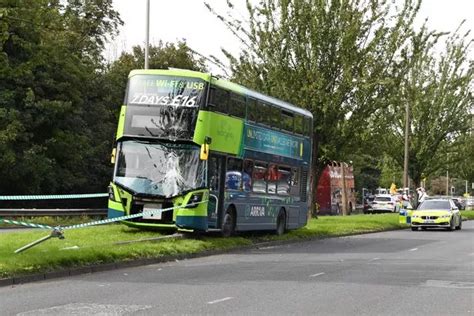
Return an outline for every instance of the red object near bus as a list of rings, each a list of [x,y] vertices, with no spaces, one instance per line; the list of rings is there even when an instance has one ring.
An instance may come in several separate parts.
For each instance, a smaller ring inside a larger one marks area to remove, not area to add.
[[[335,215],[342,214],[342,194],[343,190],[342,173],[342,164],[338,162],[332,162],[325,167],[319,179],[316,194],[316,199],[318,206],[318,214],[323,215]],[[344,170],[346,191],[347,209],[347,214],[351,213],[355,206],[355,191],[353,171],[352,166],[345,165]]]

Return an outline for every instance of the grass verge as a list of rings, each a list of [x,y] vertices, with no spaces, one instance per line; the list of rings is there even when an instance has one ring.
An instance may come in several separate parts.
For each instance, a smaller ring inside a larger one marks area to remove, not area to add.
[[[327,216],[311,219],[306,227],[288,232],[282,236],[277,236],[273,234],[241,234],[237,237],[223,238],[205,234],[196,238],[166,239],[158,241],[151,241],[117,244],[122,241],[138,241],[161,236],[155,231],[144,231],[135,229],[119,224],[115,224],[71,230],[65,230],[65,240],[53,238],[19,254],[14,254],[15,250],[50,233],[46,230],[33,230],[5,233],[0,234],[0,278],[2,278],[54,271],[60,269],[147,258],[155,258],[172,255],[197,253],[209,250],[226,250],[242,246],[251,245],[262,241],[285,240],[297,240],[311,238],[323,238],[404,228],[408,226],[398,224],[398,214],[378,214],[376,215],[354,215],[345,217],[335,216]],[[473,211],[466,216],[474,216]]]
[[[474,210],[464,210],[466,211],[461,211],[462,217],[468,220],[474,220]]]

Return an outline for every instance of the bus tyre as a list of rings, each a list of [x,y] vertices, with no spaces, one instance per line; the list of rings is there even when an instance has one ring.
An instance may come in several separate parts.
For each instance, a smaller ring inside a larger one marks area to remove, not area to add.
[[[235,234],[235,226],[236,222],[235,215],[233,208],[229,208],[226,212],[224,216],[223,221],[221,233],[223,237],[229,237]]]
[[[284,210],[280,210],[279,214],[277,218],[276,230],[276,234],[279,236],[284,234],[286,230],[286,214]]]

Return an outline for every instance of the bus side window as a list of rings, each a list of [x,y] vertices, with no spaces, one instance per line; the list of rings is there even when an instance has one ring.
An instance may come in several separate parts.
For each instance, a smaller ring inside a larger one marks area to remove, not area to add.
[[[267,172],[267,165],[264,163],[259,162],[255,162],[252,174],[252,184],[253,182],[252,191],[255,192],[262,193],[266,193],[266,181],[265,177]]]
[[[282,111],[282,126],[284,130],[290,133],[293,133],[294,129],[294,117],[293,113],[285,111]]]
[[[225,186],[226,189],[235,190],[240,190],[242,187],[242,160],[237,158],[228,158],[227,163],[226,177]]]
[[[259,122],[259,110],[257,106],[257,102],[255,99],[251,98],[249,98],[247,104],[247,120],[255,122]]]
[[[210,99],[209,104],[214,107],[215,111],[220,112],[226,114],[228,113],[229,93],[228,91],[219,88],[213,87],[210,91]]]
[[[277,128],[282,130],[283,126],[281,118],[280,108],[270,106],[270,110],[272,122],[272,126]]]
[[[297,114],[296,116],[295,114],[295,132],[302,135],[304,130],[304,123],[303,118],[302,116]]]
[[[277,165],[273,164],[270,164],[267,175],[266,180],[267,178],[267,183],[268,193],[275,194],[276,194],[276,190],[277,184],[279,177],[278,169]]]
[[[304,135],[310,137],[311,135],[312,126],[311,125],[312,122],[310,118],[306,117],[304,119]]]
[[[245,160],[244,163],[243,171],[242,175],[243,189],[244,191],[248,192],[252,191],[252,180],[251,178],[253,170],[254,163],[250,160]]]
[[[291,182],[291,168],[287,167],[280,166],[278,169],[278,177],[277,190],[277,194],[282,195],[288,195],[290,194]]]
[[[291,173],[291,180],[290,195],[295,196],[299,196],[300,192],[300,177],[299,168],[292,168]]]
[[[259,115],[260,113],[259,119],[260,117],[259,122],[260,122],[268,126],[272,126],[273,120],[271,116],[271,111],[270,106],[267,105],[267,104],[260,102],[259,103]]]
[[[241,118],[245,118],[245,110],[246,112],[245,103],[245,97],[234,93],[231,93],[230,102],[228,108],[228,113],[234,116]]]

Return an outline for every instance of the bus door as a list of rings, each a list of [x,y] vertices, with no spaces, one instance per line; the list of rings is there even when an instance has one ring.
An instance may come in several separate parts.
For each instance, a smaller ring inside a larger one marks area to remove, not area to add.
[[[208,161],[208,172],[209,186],[210,192],[208,206],[208,224],[209,228],[218,228],[221,226],[217,223],[221,223],[222,219],[222,213],[224,201],[225,172],[226,168],[225,164],[226,162],[225,156],[220,155],[210,154]]]

